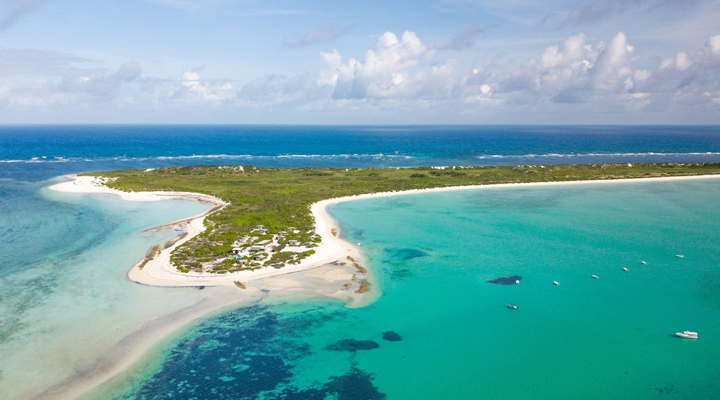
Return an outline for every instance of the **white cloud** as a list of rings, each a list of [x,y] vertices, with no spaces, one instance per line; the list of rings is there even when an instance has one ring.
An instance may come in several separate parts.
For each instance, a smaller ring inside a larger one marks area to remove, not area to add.
[[[101,102],[111,107],[151,107],[181,114],[189,110],[255,111],[260,114],[316,111],[364,113],[368,114],[406,110],[445,111],[444,117],[482,113],[520,113],[524,115],[571,112],[575,115],[611,114],[622,115],[649,111],[690,110],[696,114],[719,112],[720,84],[720,35],[709,38],[704,46],[694,51],[679,52],[652,68],[647,67],[658,56],[644,54],[642,49],[633,47],[624,33],[619,32],[607,42],[590,40],[582,33],[568,37],[557,45],[549,46],[512,70],[503,70],[494,65],[454,58],[434,59],[439,56],[414,33],[406,30],[400,37],[387,31],[361,58],[344,58],[338,50],[319,54],[326,66],[321,71],[293,74],[267,74],[243,83],[228,79],[207,79],[205,71],[188,70],[172,79],[144,77],[139,63],[127,63],[114,70],[99,68],[83,68],[92,61],[70,55],[21,50],[0,49],[0,82],[0,107],[17,108],[79,107]]]
[[[328,68],[324,74],[325,77],[332,76],[337,77],[333,97],[338,98],[389,98],[413,95],[417,90],[412,79],[406,79],[413,70],[425,56],[429,56],[427,48],[413,32],[405,31],[400,39],[393,33],[387,32],[380,37],[374,49],[366,51],[365,59],[361,61],[351,58],[345,63],[337,65],[338,57],[333,53],[334,58],[324,55]]]
[[[712,54],[719,54],[720,56],[720,35],[717,35],[710,37],[707,44],[710,48]]]
[[[598,90],[605,91],[611,91],[616,90],[621,86],[627,89],[633,88],[632,76],[633,71],[629,63],[630,59],[630,55],[634,49],[627,41],[626,35],[620,31],[611,41],[610,45],[600,53],[595,63],[591,69],[593,87]]]
[[[685,52],[679,52],[675,58],[668,58],[663,61],[660,66],[660,69],[664,69],[673,68],[682,71],[688,70],[693,63]]]

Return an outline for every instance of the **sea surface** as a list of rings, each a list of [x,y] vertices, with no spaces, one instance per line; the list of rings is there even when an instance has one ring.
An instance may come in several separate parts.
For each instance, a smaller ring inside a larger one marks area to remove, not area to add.
[[[353,310],[331,301],[259,303],[209,316],[174,336],[151,355],[154,361],[132,376],[92,393],[95,398],[138,399],[571,399],[602,398],[653,399],[720,398],[720,261],[720,180],[705,180],[476,190],[393,197],[342,203],[329,209],[342,228],[343,237],[360,245],[383,290],[383,297],[368,307]],[[182,201],[139,203],[108,197],[56,193],[45,189],[61,175],[88,171],[198,164],[252,164],[263,166],[404,167],[422,165],[496,165],[607,162],[720,161],[720,127],[417,127],[46,126],[0,127],[0,399],[23,398],[84,371],[119,341],[152,320],[196,304],[213,293],[213,288],[152,288],[127,282],[124,272],[152,246],[178,234],[172,231],[142,232],[148,228],[202,212],[208,206]],[[676,339],[671,333],[686,329],[700,332],[698,341]],[[498,285],[487,281],[504,276],[519,276],[520,284]],[[517,311],[504,307],[515,302]]]

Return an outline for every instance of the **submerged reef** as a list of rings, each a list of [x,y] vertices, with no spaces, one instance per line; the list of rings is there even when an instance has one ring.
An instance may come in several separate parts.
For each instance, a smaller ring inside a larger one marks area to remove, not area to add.
[[[487,282],[500,285],[513,285],[517,283],[517,281],[523,280],[522,279],[522,277],[518,275],[514,275],[512,276],[500,277],[495,279],[489,280]]]
[[[325,386],[328,392],[336,394],[338,400],[382,400],[386,398],[386,394],[380,392],[377,387],[372,384],[372,376],[354,366],[346,375],[335,377],[330,377],[330,381]]]
[[[374,349],[379,348],[379,344],[377,342],[370,340],[343,339],[333,344],[326,347],[327,350],[334,351],[340,351],[355,352],[361,350],[370,350]]]
[[[393,331],[386,331],[382,333],[382,335],[384,340],[393,342],[402,341],[402,337],[397,333]]]

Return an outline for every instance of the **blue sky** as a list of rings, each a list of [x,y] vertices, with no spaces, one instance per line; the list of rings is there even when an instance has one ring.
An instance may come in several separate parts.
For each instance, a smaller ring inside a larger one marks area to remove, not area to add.
[[[504,2],[476,0],[371,1],[137,0],[111,1],[43,0],[0,0],[0,123],[236,123],[383,124],[439,124],[532,123],[571,124],[720,123],[720,1],[691,0],[508,0]]]

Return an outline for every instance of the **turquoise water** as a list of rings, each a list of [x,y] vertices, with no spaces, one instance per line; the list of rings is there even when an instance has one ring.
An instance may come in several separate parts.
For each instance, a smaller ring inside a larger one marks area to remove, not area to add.
[[[383,297],[367,308],[345,309],[341,304],[325,302],[257,306],[224,313],[193,328],[169,348],[163,365],[119,398],[350,399],[601,399],[720,398],[720,245],[720,180],[636,183],[472,190],[392,197],[349,202],[330,207],[330,213],[340,221],[343,236],[351,242],[359,242],[382,287]],[[506,275],[521,275],[520,285],[495,285],[486,281]],[[678,330],[698,330],[701,339],[692,342],[670,336]],[[383,331],[399,334],[401,341],[383,340]],[[518,303],[518,311],[505,308],[507,303]],[[344,339],[358,340],[354,347]]]
[[[158,288],[139,285],[128,281],[125,275],[129,267],[142,258],[147,249],[178,234],[171,231],[141,233],[145,229],[200,213],[209,206],[186,201],[130,202],[111,196],[88,196],[59,193],[43,189],[24,204],[27,208],[36,203],[46,205],[0,218],[0,226],[6,227],[7,238],[15,241],[12,246],[3,248],[3,267],[0,277],[0,399],[31,398],[51,385],[92,369],[95,362],[110,351],[120,340],[133,333],[155,318],[197,303],[207,296],[210,290]]]
[[[339,303],[322,302],[256,306],[209,317],[157,355],[160,367],[142,372],[125,398],[186,397],[194,390],[209,390],[196,398],[373,398],[518,397],[562,395],[580,397],[583,390],[604,397],[678,397],[718,398],[717,386],[706,377],[718,368],[714,363],[718,298],[715,242],[717,194],[712,183],[655,183],[620,191],[606,187],[562,189],[530,189],[409,197],[340,205],[334,211],[344,222],[349,239],[362,245],[387,295],[364,310],[347,310]],[[17,399],[84,371],[122,338],[157,319],[218,293],[214,290],[146,288],[124,280],[127,269],[152,246],[177,233],[171,232],[139,233],[146,228],[198,213],[204,206],[186,202],[128,203],[116,199],[55,194],[43,189],[52,177],[69,173],[198,164],[247,164],[276,167],[401,167],[435,165],[495,165],[618,162],[716,161],[720,159],[719,126],[394,126],[390,127],[244,126],[31,126],[0,128],[0,399]],[[341,339],[376,341],[379,348],[354,352],[325,350]],[[523,275],[521,286],[491,286],[484,281],[508,273]],[[683,329],[697,329],[703,337],[696,343],[671,340],[665,335]],[[395,330],[404,340],[388,343],[380,334]],[[514,314],[502,306],[511,301],[521,306]],[[601,276],[600,281],[585,280],[592,272]],[[250,348],[244,338],[250,335],[256,343]],[[646,268],[637,263],[640,258],[651,262]]]

